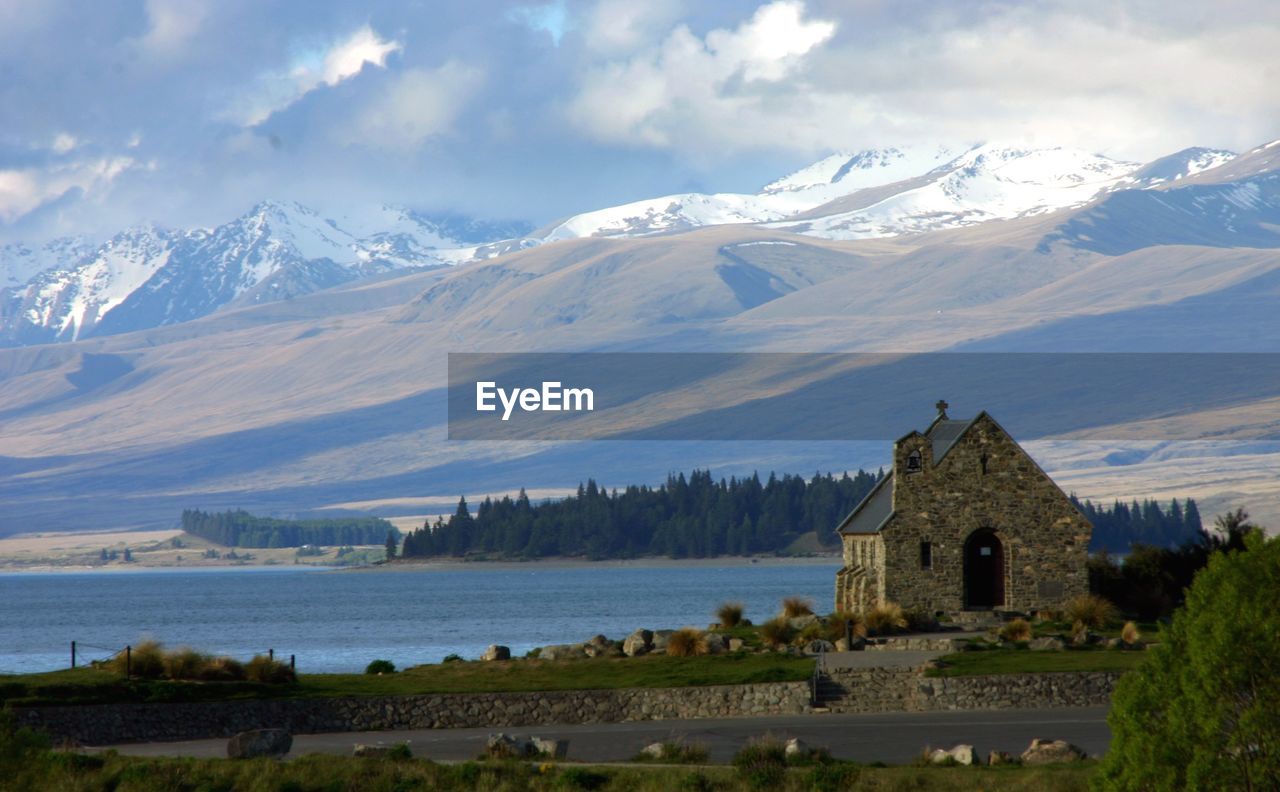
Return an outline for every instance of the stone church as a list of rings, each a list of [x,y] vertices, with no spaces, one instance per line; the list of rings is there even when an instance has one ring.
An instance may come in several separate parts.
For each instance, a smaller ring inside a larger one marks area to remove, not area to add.
[[[951,614],[972,610],[1019,611],[1056,610],[1073,597],[1088,592],[1087,551],[1093,527],[1066,495],[993,418],[984,412],[964,421],[948,418],[946,402],[937,403],[938,415],[924,432],[913,431],[894,442],[892,469],[840,524],[844,565],[836,577],[836,610],[859,612],[884,601],[935,614]]]

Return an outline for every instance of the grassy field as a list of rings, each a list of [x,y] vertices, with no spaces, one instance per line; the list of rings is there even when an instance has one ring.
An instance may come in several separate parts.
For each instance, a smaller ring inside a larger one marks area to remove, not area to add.
[[[941,677],[1000,674],[1097,671],[1127,671],[1135,667],[1145,656],[1145,652],[1097,649],[1090,650],[1034,651],[1014,649],[994,649],[983,651],[971,651],[942,656],[939,660],[944,666],[926,672],[926,676]]]
[[[119,792],[147,792],[172,789],[306,792],[442,790],[484,790],[490,792],[525,790],[615,790],[665,792],[672,790],[785,790],[938,790],[960,792],[983,790],[1024,790],[1028,792],[1063,792],[1087,788],[1094,763],[1030,768],[1014,767],[872,767],[840,762],[789,768],[764,785],[732,767],[619,767],[555,763],[477,762],[443,765],[423,760],[359,759],[312,755],[282,763],[271,760],[134,759],[110,754],[92,756],[42,752],[0,765],[6,790],[115,790]]]
[[[90,668],[17,676],[0,676],[0,702],[21,705],[69,703],[86,704],[126,701],[163,702],[271,698],[404,695],[436,693],[675,687],[808,680],[815,661],[783,654],[744,654],[686,657],[658,655],[630,658],[547,661],[523,659],[501,662],[455,662],[421,666],[382,676],[359,674],[301,674],[295,684],[268,685],[249,682],[182,682],[162,680],[127,680],[118,673]]]

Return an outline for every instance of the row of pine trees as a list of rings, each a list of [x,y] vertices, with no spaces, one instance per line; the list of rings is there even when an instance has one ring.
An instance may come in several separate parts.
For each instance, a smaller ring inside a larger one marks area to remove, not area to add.
[[[1071,498],[1094,525],[1090,547],[1091,552],[1105,550],[1112,553],[1127,553],[1133,544],[1143,544],[1158,548],[1173,549],[1199,540],[1203,528],[1200,514],[1195,499],[1187,499],[1184,505],[1174,498],[1166,509],[1154,500],[1134,501],[1128,504],[1116,500],[1109,508],[1088,501],[1080,502]]]
[[[399,534],[392,524],[382,518],[362,517],[327,519],[291,520],[255,516],[243,510],[209,513],[197,510],[183,510],[181,521],[181,528],[188,533],[226,547],[261,548],[300,547],[306,545],[332,546],[367,545],[383,544],[389,535],[397,539]]]

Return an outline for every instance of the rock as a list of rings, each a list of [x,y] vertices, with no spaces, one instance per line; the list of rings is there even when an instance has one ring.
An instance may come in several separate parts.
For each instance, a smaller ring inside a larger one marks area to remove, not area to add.
[[[543,647],[540,652],[539,658],[546,660],[561,660],[585,657],[586,653],[582,645],[578,644],[567,644],[565,645],[555,645]]]
[[[736,652],[745,648],[746,644],[744,640],[740,638],[729,638],[727,646],[729,652]]]
[[[548,758],[557,759],[564,759],[567,755],[569,741],[565,739],[552,739],[535,737],[531,737],[530,742],[534,753]]]
[[[498,645],[489,645],[479,659],[485,661],[496,661],[509,660],[511,655],[509,647]]]
[[[494,758],[523,758],[529,756],[533,753],[533,746],[529,741],[517,736],[500,733],[490,734],[487,740],[485,754]]]
[[[640,752],[640,756],[656,759],[661,759],[664,755],[665,748],[663,743],[659,742],[655,742],[644,747]]]
[[[623,641],[622,651],[625,655],[630,657],[643,655],[650,651],[652,647],[653,632],[642,628],[635,631]]]
[[[794,630],[801,630],[810,625],[818,622],[818,617],[812,614],[807,614],[789,619],[787,624]]]
[[[828,641],[820,639],[814,639],[804,646],[803,650],[806,655],[816,655],[828,652],[835,651],[835,645]]]
[[[712,633],[707,633],[702,637],[706,645],[708,654],[721,654],[728,650],[728,642],[724,635]]]
[[[968,766],[973,764],[974,760],[973,745],[961,744],[949,749],[935,749],[929,753],[929,762],[935,764],[945,764],[953,761],[957,764]]]
[[[1036,638],[1029,642],[1029,649],[1033,651],[1056,651],[1065,650],[1067,643],[1060,638],[1052,636],[1043,636],[1045,637]]]
[[[383,744],[362,744],[358,743],[353,746],[352,757],[384,757],[391,753],[394,747]]]
[[[675,630],[659,630],[652,633],[650,651],[659,654],[665,653],[668,640]]]
[[[602,634],[597,634],[584,643],[587,645],[594,646],[598,648],[605,648],[611,646],[612,642],[607,637]]]
[[[1118,638],[1111,638],[1105,640],[1104,644],[1105,648],[1112,649],[1123,648],[1123,642]]]
[[[989,753],[987,763],[990,766],[1006,765],[1015,763],[1013,757],[1005,751],[994,750]]]
[[[252,758],[265,756],[279,758],[287,754],[292,747],[292,738],[289,732],[283,729],[259,729],[238,733],[230,739],[227,745],[227,754],[229,758]]]
[[[786,741],[784,752],[788,758],[806,758],[811,755],[812,751],[803,741],[798,738],[792,738]]]
[[[1029,747],[1021,756],[1021,761],[1026,764],[1042,764],[1079,761],[1086,758],[1085,751],[1063,740],[1050,740],[1033,739]]]

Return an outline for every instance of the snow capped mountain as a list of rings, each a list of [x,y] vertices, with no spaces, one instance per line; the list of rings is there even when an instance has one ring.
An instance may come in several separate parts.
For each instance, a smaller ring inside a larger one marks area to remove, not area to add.
[[[962,148],[939,146],[930,148],[916,147],[873,149],[850,153],[844,152],[832,155],[765,186],[760,193],[767,195],[787,193],[802,193],[806,203],[816,206],[859,190],[893,183],[917,177],[946,164],[963,152]]]
[[[237,219],[215,228],[171,231],[146,226],[125,231],[96,248],[75,239],[58,240],[35,250],[14,244],[1,249],[7,281],[0,293],[0,342],[33,343],[74,340],[93,334],[111,334],[195,319],[229,304],[281,299],[394,269],[456,263],[477,257],[476,243],[503,239],[502,234],[527,230],[519,226],[487,224],[450,215],[437,219],[402,208],[385,206],[335,222],[298,203],[265,201]]]
[[[902,184],[903,188],[847,208],[836,203],[809,211],[803,220],[773,223],[770,227],[831,239],[856,239],[882,237],[959,227],[992,220],[1038,214],[1087,203],[1103,192],[1126,184],[1126,180],[1141,167],[1136,163],[1124,162],[1078,150],[1061,148],[1023,149],[990,144],[973,148],[920,179]],[[850,197],[856,203],[857,192]]]
[[[1144,166],[1133,174],[1134,181],[1141,187],[1152,187],[1163,184],[1171,184],[1177,181],[1220,166],[1236,158],[1236,154],[1229,151],[1197,147],[1192,147],[1155,160]]]

